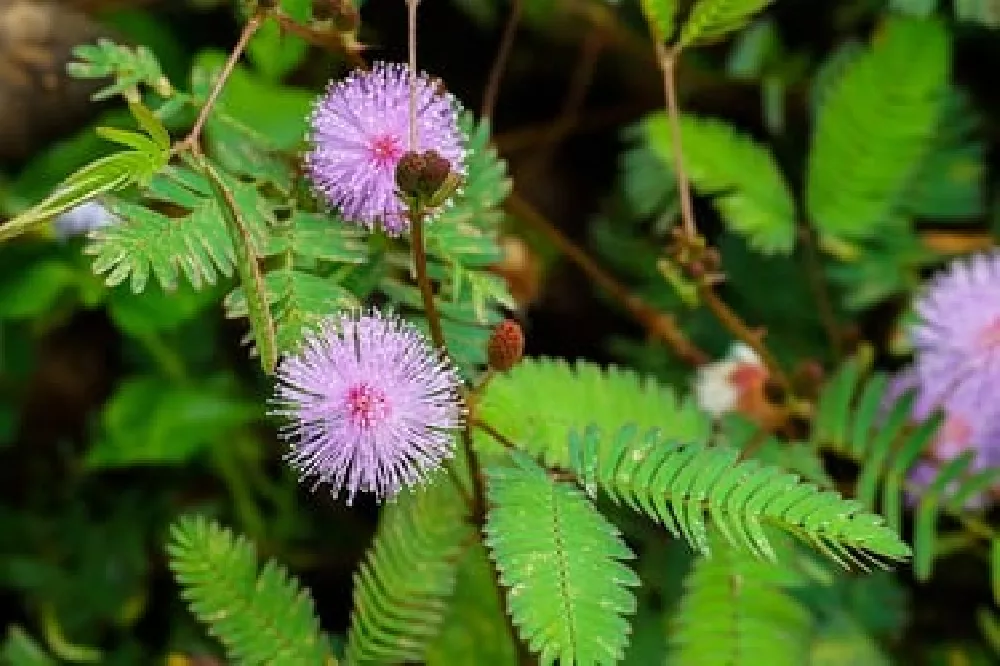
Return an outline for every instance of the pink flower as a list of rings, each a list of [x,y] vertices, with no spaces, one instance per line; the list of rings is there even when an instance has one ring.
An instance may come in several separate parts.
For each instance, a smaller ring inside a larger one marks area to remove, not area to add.
[[[369,71],[357,70],[342,81],[331,83],[326,93],[316,104],[311,119],[311,150],[306,157],[307,172],[316,189],[347,221],[361,225],[371,230],[381,225],[389,235],[398,235],[408,226],[405,208],[396,191],[395,176],[396,165],[405,152],[433,150],[450,163],[452,172],[463,175],[465,153],[462,134],[458,127],[458,104],[450,94],[443,92],[423,73],[416,77],[417,114],[417,146],[410,147],[410,73],[407,65],[375,63]]]
[[[292,444],[286,459],[303,475],[331,485],[335,496],[345,489],[349,505],[357,492],[373,492],[379,500],[393,496],[404,486],[416,485],[453,453],[453,432],[462,426],[463,414],[458,392],[460,379],[451,365],[431,348],[422,334],[408,322],[373,311],[356,316],[343,315],[326,321],[317,335],[307,336],[300,354],[284,359],[279,367],[274,412],[291,420],[282,433]]]

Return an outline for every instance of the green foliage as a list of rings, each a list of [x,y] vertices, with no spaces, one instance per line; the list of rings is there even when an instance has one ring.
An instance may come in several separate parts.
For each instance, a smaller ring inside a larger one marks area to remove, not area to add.
[[[212,445],[224,445],[224,438],[237,429],[260,419],[263,409],[256,403],[234,394],[234,387],[223,377],[211,378],[186,385],[165,386],[162,377],[139,377],[126,382],[116,393],[103,410],[101,432],[86,458],[86,464],[93,469],[124,467],[138,465],[164,465],[185,463]]]
[[[758,664],[798,666],[809,662],[808,655],[815,620],[794,594],[796,588],[804,586],[808,579],[792,567],[761,561],[744,552],[720,546],[715,556],[698,558],[687,578],[676,620],[677,627],[672,639],[679,666],[736,666]]]
[[[53,659],[19,626],[13,625],[8,629],[6,638],[0,648],[0,662],[5,666],[55,666],[57,662]]]
[[[926,18],[935,12],[940,0],[889,0],[889,4],[892,9],[899,12],[921,18]]]
[[[246,208],[241,208],[233,192],[216,169],[205,160],[199,160],[199,167],[209,182],[213,195],[218,203],[230,237],[233,242],[236,269],[242,286],[247,315],[251,325],[251,335],[255,343],[255,348],[265,372],[272,373],[277,363],[279,351],[277,347],[275,324],[269,304],[263,274],[257,259],[261,253],[256,246],[253,228],[245,221]],[[261,210],[259,205],[255,211]]]
[[[916,217],[938,220],[967,220],[985,215],[985,143],[979,133],[981,122],[972,108],[968,95],[953,88],[947,95],[932,143],[908,187],[905,195],[900,203],[903,210]]]
[[[324,636],[320,631],[310,595],[279,565],[269,560],[258,573],[254,548],[243,537],[235,537],[226,529],[202,517],[184,517],[172,526],[168,549],[171,567],[193,612],[225,646],[231,659],[241,664],[297,664],[315,666],[334,663]]]
[[[891,561],[907,559],[911,551],[880,517],[866,512],[858,501],[843,499],[836,491],[824,491],[777,467],[766,466],[753,459],[740,461],[738,450],[723,446],[709,446],[697,441],[677,441],[655,429],[643,432],[633,426],[625,426],[606,439],[593,427],[571,443],[571,449],[579,452],[576,466],[590,486],[600,487],[615,504],[624,504],[665,525],[675,538],[682,538],[703,555],[711,554],[706,517],[710,519],[732,549],[744,548],[758,557],[775,560],[775,550],[764,530],[769,526],[786,532],[822,551],[844,567],[855,566],[866,569],[881,558]]]
[[[665,42],[673,36],[678,5],[677,0],[639,0],[644,15],[649,25],[651,33],[658,42]]]
[[[165,166],[169,158],[170,139],[164,127],[142,103],[130,103],[130,109],[135,119],[146,134],[113,128],[98,128],[97,132],[104,139],[133,148],[105,156],[83,167],[67,178],[46,198],[0,227],[0,242],[7,240],[57,216],[90,199],[137,184],[145,185]]]
[[[493,379],[479,409],[479,418],[488,423],[532,456],[539,458],[548,466],[567,468],[570,464],[569,434],[588,422],[606,432],[614,432],[624,423],[631,423],[641,429],[660,428],[665,438],[677,441],[706,441],[710,430],[709,419],[688,399],[681,400],[675,392],[629,370],[613,367],[604,370],[596,365],[582,362],[572,365],[562,361],[543,359],[526,359],[508,373]],[[492,443],[486,435],[479,431],[476,444],[488,450]]]
[[[616,530],[593,506],[580,490],[570,484],[555,482],[527,456],[516,455],[514,467],[492,466],[488,471],[488,496],[491,506],[485,526],[486,542],[504,585],[509,590],[507,598],[509,612],[523,639],[543,664],[611,664],[622,658],[630,630],[625,617],[635,612],[636,602],[629,588],[639,585],[638,577],[620,561],[635,558]]]
[[[501,597],[495,583],[493,566],[483,545],[477,542],[470,546],[459,565],[456,577],[455,590],[439,634],[429,646],[425,654],[425,663],[429,666],[448,666],[452,664],[480,664],[484,666],[515,666],[517,662],[516,648],[512,641]]]
[[[311,106],[315,98],[314,92],[280,84],[258,75],[248,68],[238,65],[232,72],[206,125],[206,134],[211,147],[210,154],[228,169],[238,173],[240,169],[255,168],[260,169],[268,151],[299,149],[305,135]],[[191,76],[191,94],[203,104],[226,63],[226,54],[219,51],[204,51],[195,58]],[[283,170],[288,170],[287,159]],[[232,159],[239,155],[243,160]]]
[[[221,203],[213,196],[210,185],[204,177],[185,167],[168,167],[149,184],[148,197],[150,202],[167,202],[183,208],[184,213],[174,217],[140,204],[118,201],[110,209],[122,222],[93,231],[84,252],[94,256],[94,271],[106,275],[106,283],[112,287],[129,279],[133,293],[142,293],[152,274],[164,290],[174,291],[181,273],[195,289],[218,282],[220,274],[226,277],[233,276],[236,258],[233,242],[222,221]],[[251,228],[257,230],[259,246],[263,246],[267,212],[259,207],[261,202],[251,184],[233,182],[233,196]]]
[[[277,81],[296,69],[305,59],[308,52],[308,44],[299,37],[284,32],[275,19],[270,19],[264,23],[251,40],[247,47],[247,53],[259,72],[268,80]],[[301,6],[302,2],[294,3]],[[295,18],[307,18],[302,16]]]
[[[713,42],[721,39],[729,33],[742,28],[754,15],[774,0],[698,0],[692,9],[690,14],[680,33],[678,45],[682,47]]]
[[[1000,27],[1000,7],[995,0],[954,0],[954,8],[957,18],[961,20],[973,22],[992,28],[996,28]]]
[[[398,500],[384,509],[374,543],[355,577],[353,612],[347,638],[346,656],[349,663],[393,663],[423,661],[425,652],[438,635],[449,612],[449,601],[454,591],[459,562],[474,538],[474,530],[468,522],[461,497],[447,480],[439,477],[433,484],[414,491],[404,491]]]
[[[78,60],[70,63],[67,67],[68,73],[75,78],[86,79],[100,79],[113,78],[113,83],[98,90],[93,96],[93,100],[104,100],[121,94],[132,100],[139,94],[140,85],[144,85],[166,96],[172,94],[172,87],[168,79],[164,76],[157,58],[149,49],[142,45],[135,47],[123,46],[106,39],[101,39],[94,45],[82,45],[74,48],[74,54]]]
[[[847,240],[876,236],[889,220],[922,157],[928,150],[940,117],[947,89],[950,64],[950,48],[948,36],[941,24],[931,20],[892,18],[885,23],[869,49],[849,62],[824,96],[817,119],[808,166],[807,201],[809,216],[823,234]]]
[[[6,161],[0,179],[0,239],[31,231],[3,248],[0,272],[0,595],[16,603],[0,663],[196,664],[221,652],[195,619],[204,621],[235,663],[330,664],[343,651],[352,663],[514,664],[521,660],[516,633],[546,662],[873,664],[952,661],[992,664],[1000,639],[996,609],[955,602],[986,571],[1000,603],[1000,542],[993,514],[978,507],[997,487],[998,470],[979,470],[970,453],[940,463],[930,484],[912,482],[914,466],[938,437],[939,418],[913,423],[913,396],[894,396],[888,379],[858,359],[815,387],[808,366],[828,366],[857,340],[872,340],[880,360],[899,350],[904,323],[893,319],[943,255],[986,245],[996,206],[992,119],[997,111],[979,70],[997,35],[958,20],[996,24],[995,0],[814,1],[807,11],[778,5],[728,48],[691,54],[692,49],[732,36],[770,3],[766,0],[524,0],[500,110],[542,85],[592,77],[561,70],[582,48],[585,62],[612,39],[615,63],[641,88],[652,50],[637,19],[684,63],[679,84],[685,108],[727,109],[727,120],[681,116],[684,162],[695,189],[718,214],[699,221],[699,229],[723,259],[719,295],[766,343],[795,384],[788,419],[772,434],[738,412],[710,420],[687,394],[694,371],[657,338],[592,306],[523,221],[503,214],[511,183],[493,142],[520,164],[523,126],[494,139],[488,122],[461,117],[468,153],[462,188],[426,226],[428,262],[450,354],[471,384],[479,383],[489,329],[509,308],[524,321],[530,345],[547,353],[587,356],[604,343],[632,369],[533,359],[493,379],[470,405],[475,440],[482,475],[471,477],[461,445],[450,468],[384,506],[375,539],[354,580],[353,616],[324,636],[307,594],[273,561],[260,568],[248,540],[203,519],[183,518],[171,530],[171,560],[194,615],[158,593],[165,562],[151,553],[179,509],[228,517],[261,546],[309,575],[324,609],[369,539],[367,512],[305,499],[262,418],[271,384],[230,347],[243,334],[268,371],[326,317],[364,305],[392,309],[426,327],[407,238],[368,232],[326,209],[302,172],[310,109],[323,86],[348,68],[331,23],[310,17],[312,0],[274,2],[186,0],[162,16],[134,7],[66,19],[36,47],[33,30],[8,35],[14,50],[0,77],[0,97],[14,83],[8,123],[32,116],[16,140],[36,155]],[[556,169],[519,190],[555,216],[600,197],[600,212],[569,231],[588,235],[599,263],[712,357],[722,356],[734,337],[662,262],[678,210],[670,127],[660,113],[622,133],[588,95],[577,120],[544,132]],[[500,273],[500,231],[528,241],[543,263],[543,297],[528,305],[514,302]],[[95,197],[121,221],[78,239],[46,239],[43,223]],[[188,23],[208,20],[232,37],[241,26],[215,23],[258,12],[269,15],[234,67]],[[451,69],[458,45],[421,41],[418,57],[471,102],[480,88]],[[907,598],[908,574],[848,575],[833,562],[861,567],[907,557],[899,532],[911,538],[915,578],[936,582]],[[596,164],[563,160],[579,146],[598,158],[616,134],[626,143],[611,198],[593,188],[612,179]],[[69,45],[109,29],[137,48],[104,41],[77,49],[70,85],[49,86],[49,67]],[[451,0],[498,32],[515,5],[506,0]],[[382,44],[395,20],[361,0],[364,44]],[[829,283],[838,344],[830,344],[808,271]],[[71,108],[78,89],[115,103],[97,122]],[[44,144],[64,131],[31,105],[65,96],[66,141]],[[216,91],[196,152],[170,140],[181,136]],[[826,257],[797,242],[799,223],[817,228]],[[283,12],[303,33],[279,30],[272,12]],[[432,34],[439,14],[421,12],[421,30]],[[473,478],[489,483],[485,507],[474,494]],[[604,89],[610,69],[593,71],[594,93]],[[471,45],[486,63],[495,39]],[[975,566],[941,566],[960,551]],[[801,138],[814,118],[813,154]],[[963,69],[951,72],[951,40]],[[813,15],[830,24],[809,33]],[[579,144],[568,132],[594,132]]]
[[[897,397],[890,393],[890,379],[879,372],[863,380],[867,364],[863,357],[856,357],[845,364],[831,380],[821,394],[812,436],[814,445],[832,450],[859,462],[861,469],[857,484],[857,497],[867,508],[880,510],[892,528],[900,532],[903,522],[903,497],[909,471],[930,445],[940,426],[940,417],[930,418],[919,424],[913,424],[911,417],[915,396],[910,392]],[[1000,478],[1000,469],[988,469],[972,474],[970,468],[972,454],[960,456],[943,465],[935,479],[926,490],[921,490],[915,518],[913,544],[915,574],[922,579],[929,578],[934,560],[938,555],[939,512],[962,513],[967,504]]]
[[[724,221],[736,232],[746,236],[751,246],[764,253],[789,253],[794,245],[796,232],[795,203],[789,188],[770,151],[723,122],[686,116],[681,118],[681,133],[685,168],[693,184],[699,192],[712,198]],[[654,151],[666,165],[672,165],[674,156],[670,126],[665,114],[657,114],[644,121],[645,132]]]
[[[921,270],[935,262],[939,258],[926,247],[914,231],[908,220],[896,218],[881,227],[882,231],[878,236],[860,242],[856,247],[856,255],[828,267],[828,274],[841,290],[843,307],[850,312],[864,311],[894,296],[911,292],[920,284]],[[906,200],[915,205],[919,205],[920,200],[916,198]]]

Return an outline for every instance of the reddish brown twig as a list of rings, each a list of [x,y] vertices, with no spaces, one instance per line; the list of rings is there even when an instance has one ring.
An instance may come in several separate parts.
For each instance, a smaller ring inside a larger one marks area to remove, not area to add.
[[[484,93],[480,114],[482,118],[492,118],[498,97],[501,81],[506,68],[515,38],[523,7],[522,0],[512,0],[511,10],[502,33],[501,42],[492,65]]]
[[[660,312],[629,291],[551,223],[516,192],[512,192],[506,202],[507,211],[545,234],[565,256],[575,264],[592,280],[615,300],[652,334],[667,343],[681,359],[692,365],[701,365],[709,360],[708,355],[690,341],[678,327],[670,315]]]

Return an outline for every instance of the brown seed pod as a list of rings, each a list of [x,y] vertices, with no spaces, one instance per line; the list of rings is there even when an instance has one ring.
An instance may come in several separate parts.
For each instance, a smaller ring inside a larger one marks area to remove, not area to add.
[[[487,356],[490,367],[498,371],[505,372],[515,366],[521,359],[523,355],[525,342],[522,328],[515,320],[507,319],[499,324],[493,331],[487,344]]]

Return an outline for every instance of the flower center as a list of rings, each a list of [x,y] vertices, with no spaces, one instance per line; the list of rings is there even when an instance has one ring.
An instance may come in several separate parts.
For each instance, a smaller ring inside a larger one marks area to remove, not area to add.
[[[401,142],[397,137],[390,135],[383,135],[374,138],[369,145],[369,151],[372,159],[379,167],[393,166],[398,162],[403,153]]]
[[[390,408],[387,398],[384,392],[362,381],[349,388],[345,398],[345,402],[348,418],[352,425],[358,428],[367,430],[377,425],[389,416]]]

